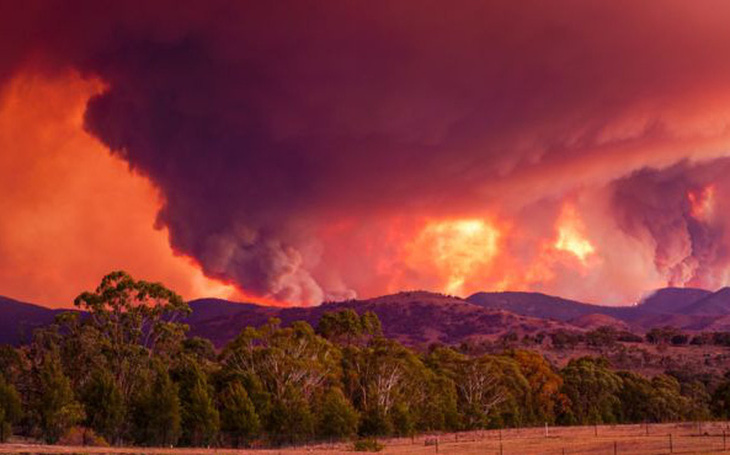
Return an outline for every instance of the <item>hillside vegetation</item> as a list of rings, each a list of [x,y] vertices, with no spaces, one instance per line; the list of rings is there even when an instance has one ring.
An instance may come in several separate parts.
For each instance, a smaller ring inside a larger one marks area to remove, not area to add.
[[[31,342],[18,348],[6,346],[0,352],[0,434],[4,440],[14,434],[54,443],[129,444],[152,446],[265,446],[377,436],[406,436],[421,432],[469,430],[551,424],[565,425],[696,420],[726,418],[730,412],[730,379],[721,375],[668,372],[647,377],[635,372],[615,370],[606,358],[598,356],[575,357],[560,367],[535,350],[526,349],[525,337],[508,334],[481,353],[474,344],[457,348],[436,344],[417,351],[383,335],[381,319],[372,311],[359,313],[347,308],[325,307],[316,328],[301,320],[285,327],[275,317],[258,327],[244,327],[232,341],[217,351],[207,339],[186,336],[187,326],[181,322],[191,311],[178,295],[159,284],[135,280],[122,271],[108,275],[94,292],[83,293],[74,302],[86,316],[78,312],[61,314],[53,325],[37,330]],[[557,332],[553,344],[612,344],[631,334],[602,329],[579,335]],[[659,330],[651,335],[654,343],[671,342],[677,334]],[[403,315],[403,325],[420,310]]]

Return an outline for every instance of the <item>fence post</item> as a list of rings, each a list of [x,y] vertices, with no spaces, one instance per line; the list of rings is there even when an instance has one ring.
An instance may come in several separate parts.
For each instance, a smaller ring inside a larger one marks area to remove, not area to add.
[[[669,446],[670,454],[673,453],[673,442],[672,435],[670,432],[669,437]]]
[[[545,422],[545,437],[547,438],[549,437],[549,433],[548,424],[549,423]]]
[[[439,451],[439,437],[437,437],[436,439],[435,450],[437,454]]]
[[[597,423],[595,423],[594,426],[594,436],[597,437]]]
[[[500,455],[503,455],[503,446],[501,442],[500,441],[500,445],[499,447],[500,451]]]
[[[727,450],[726,445],[726,431],[727,430],[723,429],[723,451],[725,451]]]
[[[614,441],[614,455],[617,455],[618,451],[617,453],[617,441]]]

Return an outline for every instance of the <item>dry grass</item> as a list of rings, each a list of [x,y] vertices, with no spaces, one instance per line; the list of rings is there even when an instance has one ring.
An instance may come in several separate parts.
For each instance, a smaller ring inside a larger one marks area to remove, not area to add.
[[[645,425],[631,425],[584,427],[551,427],[546,437],[544,428],[482,431],[438,435],[438,454],[478,455],[573,455],[582,454],[613,455],[615,445],[617,454],[648,455],[670,454],[670,433],[673,454],[730,454],[730,450],[724,450],[723,430],[727,436],[726,447],[730,449],[730,428],[726,422],[702,423],[701,428],[696,424],[677,424],[649,425],[648,432]],[[23,444],[0,444],[0,454],[111,454],[117,455],[146,454],[192,455],[295,454],[334,454],[351,452],[349,444],[323,444],[277,450],[184,449],[108,448],[70,447]],[[384,440],[385,448],[382,454],[426,454],[437,453],[437,447],[425,444],[426,440],[436,438],[436,435],[424,435],[414,438],[407,438]]]

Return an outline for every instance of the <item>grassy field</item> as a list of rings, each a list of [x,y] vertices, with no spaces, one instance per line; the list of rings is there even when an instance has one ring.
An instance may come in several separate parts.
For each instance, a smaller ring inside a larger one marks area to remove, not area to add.
[[[518,455],[634,454],[638,455],[679,454],[717,454],[730,453],[730,426],[726,423],[712,422],[699,425],[695,423],[651,425],[627,425],[587,427],[550,427],[546,435],[545,428],[538,428],[483,431],[421,436],[409,438],[381,440],[385,447],[381,454],[413,454]],[[134,454],[209,455],[260,454],[333,454],[352,452],[349,444],[322,444],[272,450],[191,449],[107,448],[50,446],[15,443],[0,445],[0,454]],[[438,438],[438,446],[432,445]]]

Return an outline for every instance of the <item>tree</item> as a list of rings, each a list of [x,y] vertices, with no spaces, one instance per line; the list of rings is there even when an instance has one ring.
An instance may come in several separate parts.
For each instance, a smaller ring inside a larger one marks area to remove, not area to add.
[[[354,343],[361,343],[366,336],[377,336],[381,334],[382,330],[380,320],[373,312],[367,311],[362,315],[358,315],[352,308],[335,312],[325,312],[320,319],[317,326],[317,333],[329,340],[341,344],[351,345]]]
[[[658,328],[650,329],[646,334],[646,339],[649,343],[656,344],[669,344],[674,337],[678,337],[677,339],[678,341],[683,340],[686,344],[686,337],[679,329],[669,326]]]
[[[291,387],[287,388],[282,396],[274,398],[272,405],[271,411],[267,418],[266,426],[271,440],[279,444],[285,442],[292,443],[296,443],[309,440],[314,433],[315,427],[315,418],[311,410],[310,405],[304,396],[301,390]]]
[[[597,348],[607,348],[615,345],[619,335],[616,329],[610,326],[601,326],[594,330],[592,330],[586,333],[585,338],[588,345]]]
[[[244,387],[237,380],[228,384],[225,390],[221,396],[221,409],[220,413],[221,421],[221,429],[230,439],[233,443],[234,447],[238,447],[242,444],[247,446],[253,438],[257,435],[260,429],[260,421],[255,409],[254,405]]]
[[[621,411],[620,420],[627,423],[650,421],[656,421],[656,417],[653,413],[652,404],[655,396],[655,392],[650,381],[637,373],[626,371],[622,371],[617,373],[621,380],[621,386],[617,395],[621,403]]]
[[[38,373],[39,391],[39,401],[37,407],[41,432],[45,440],[49,443],[55,443],[71,427],[82,420],[84,416],[82,406],[76,401],[68,378],[64,374],[59,359],[48,353]]]
[[[224,350],[221,357],[225,368],[231,373],[241,377],[256,376],[274,399],[282,400],[293,389],[297,389],[305,400],[309,400],[316,391],[336,372],[340,352],[324,339],[316,335],[311,326],[305,322],[297,322],[287,328],[279,328],[280,320],[273,319],[259,329],[248,327],[232,342]]]
[[[345,393],[361,413],[360,433],[371,435],[389,434],[394,431],[392,411],[394,406],[398,404],[414,407],[423,403],[424,394],[422,389],[425,367],[419,358],[414,353],[393,340],[376,337],[364,348],[354,347],[346,348],[343,352],[343,370]]]
[[[455,385],[458,398],[458,409],[462,419],[463,427],[470,429],[488,427],[491,418],[494,418],[500,406],[510,398],[510,392],[505,383],[505,372],[512,369],[515,365],[498,362],[495,357],[486,355],[472,358],[459,353],[449,348],[438,348],[431,353],[427,363],[434,369],[449,377]],[[517,381],[524,381],[524,377],[512,377]]]
[[[535,424],[539,424],[545,422],[554,423],[557,409],[565,405],[567,398],[560,390],[563,384],[561,376],[557,374],[543,356],[533,351],[518,350],[511,353],[511,357],[518,362],[520,370],[528,383],[528,406]]]
[[[657,421],[663,422],[678,421],[683,419],[686,413],[691,410],[691,405],[690,400],[681,395],[681,390],[680,385],[676,378],[666,375],[657,375],[651,381],[655,394],[654,400],[652,402],[653,413]]]
[[[87,425],[110,442],[116,442],[121,437],[126,410],[122,394],[113,377],[108,371],[97,369],[92,374],[92,379],[83,394],[83,401],[86,414]]]
[[[717,417],[725,420],[730,419],[730,372],[725,374],[725,378],[723,382],[719,384],[712,396],[712,408],[713,414]]]
[[[220,427],[219,414],[210,395],[206,375],[196,364],[191,362],[181,373],[180,392],[182,414],[182,439],[184,443],[195,446],[208,445],[214,442]]]
[[[570,407],[562,417],[564,423],[592,424],[599,423],[611,423],[616,421],[618,408],[620,401],[617,395],[621,386],[621,378],[615,373],[610,370],[608,362],[603,358],[582,357],[578,359],[571,360],[567,366],[562,370],[563,384],[562,392],[570,399]]]
[[[354,436],[357,430],[359,417],[356,411],[339,388],[331,387],[324,395],[318,414],[317,435],[323,438],[332,438],[339,439]]]
[[[15,382],[20,374],[21,370],[21,358],[19,352],[13,346],[7,345],[0,345],[0,375],[6,382],[11,383]]]
[[[688,382],[681,382],[681,393],[688,401],[688,407],[685,411],[685,419],[700,421],[709,420],[711,417],[709,406],[711,398],[706,386],[700,380],[695,380]]]
[[[171,446],[176,445],[181,433],[181,418],[180,403],[177,385],[173,383],[168,373],[158,365],[150,386],[146,387],[137,394],[134,405],[135,438],[138,444],[161,446]]]
[[[13,385],[6,382],[2,375],[0,375],[0,442],[6,442],[12,433],[12,427],[20,418],[22,413],[20,397]]]
[[[134,279],[124,271],[116,271],[105,276],[94,292],[84,292],[75,299],[74,304],[89,314],[88,321],[83,325],[93,330],[94,345],[103,355],[106,367],[114,377],[125,402],[128,402],[134,390],[139,387],[138,379],[142,376],[141,370],[147,367],[149,359],[153,356],[168,358],[181,348],[187,326],[176,321],[190,313],[190,308],[181,297],[161,284]],[[69,330],[75,332],[74,327]]]

